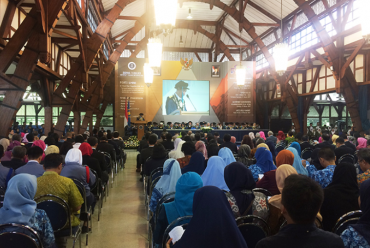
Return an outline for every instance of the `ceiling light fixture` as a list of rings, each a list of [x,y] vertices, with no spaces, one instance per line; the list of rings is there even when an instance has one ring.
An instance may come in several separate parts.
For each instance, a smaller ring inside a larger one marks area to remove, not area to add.
[[[283,11],[283,7],[282,0],[281,1],[281,34],[280,43],[277,44],[274,48],[274,52],[273,56],[275,61],[275,69],[277,73],[281,76],[286,72],[288,64],[289,47],[287,43],[284,43],[283,36],[284,36],[283,31],[283,17],[282,19]]]
[[[147,86],[150,87],[151,84],[152,86],[153,80],[154,73],[153,70],[150,66],[149,63],[145,63],[144,66],[144,81]]]
[[[154,37],[149,39],[149,41],[147,45],[148,50],[149,62],[150,67],[160,67],[161,65],[162,51],[163,45],[158,37],[157,38],[154,32]]]
[[[189,8],[189,13],[187,17],[187,19],[192,19],[193,18],[191,14],[191,8]]]
[[[170,33],[172,33],[172,30],[175,25],[178,6],[178,1],[176,0],[154,0],[154,9],[156,21],[156,25],[162,29],[163,29],[163,33],[165,36]]]
[[[370,40],[370,25],[368,17],[368,12],[370,8],[370,4],[369,0],[361,0],[359,6],[361,6],[360,9],[360,17],[362,30],[362,34],[366,42],[369,42]]]

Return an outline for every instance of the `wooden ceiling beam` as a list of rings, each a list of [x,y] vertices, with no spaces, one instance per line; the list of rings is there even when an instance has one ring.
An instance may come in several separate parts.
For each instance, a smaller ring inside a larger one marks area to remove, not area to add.
[[[117,20],[139,20],[140,17],[130,16],[119,16],[118,15]]]
[[[248,45],[250,43],[244,39],[240,37],[240,35],[235,34],[235,33],[223,26],[222,29],[226,32],[238,39],[240,39],[245,43]]]
[[[280,22],[280,19],[274,16],[274,15],[267,11],[263,8],[251,1],[249,1],[249,5],[251,6],[269,18],[274,21],[278,23]]]
[[[254,26],[267,26],[276,27],[280,27],[280,24],[276,23],[250,23]]]

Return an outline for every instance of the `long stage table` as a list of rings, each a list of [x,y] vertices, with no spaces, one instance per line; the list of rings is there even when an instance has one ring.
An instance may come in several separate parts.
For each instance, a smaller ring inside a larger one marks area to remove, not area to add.
[[[220,138],[223,139],[223,136],[226,134],[230,134],[231,136],[235,136],[237,141],[240,142],[242,141],[244,135],[248,135],[250,132],[257,133],[261,131],[263,131],[264,132],[266,137],[267,137],[267,132],[270,130],[266,129],[262,129],[256,130],[251,129],[235,130],[225,130],[216,129],[211,131],[211,133],[213,133],[217,132],[220,134]],[[168,132],[172,135],[178,134],[183,131],[191,131],[194,133],[199,132],[197,131],[201,132],[203,130],[197,129],[191,129],[193,130],[187,129],[184,130],[180,129],[166,129],[167,133]],[[156,129],[152,131],[152,132],[156,134],[160,137],[163,131],[163,129]]]

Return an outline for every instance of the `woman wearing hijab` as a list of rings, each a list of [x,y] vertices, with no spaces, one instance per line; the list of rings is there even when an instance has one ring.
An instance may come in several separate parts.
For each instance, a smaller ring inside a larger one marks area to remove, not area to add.
[[[206,147],[204,143],[205,142],[200,141],[197,141],[195,145],[195,148],[197,152],[201,152],[206,160],[208,159],[208,155]]]
[[[228,165],[232,163],[232,162],[236,162],[236,160],[233,154],[229,148],[225,147],[224,147],[220,149],[218,155],[220,157],[225,161],[226,165]]]
[[[292,142],[289,147],[292,147],[296,149],[299,156],[301,156],[301,147],[299,143],[297,142]]]
[[[205,159],[202,153],[200,152],[195,152],[192,156],[188,165],[181,169],[181,173],[184,174],[188,172],[194,172],[198,174],[198,175],[202,175],[205,169]]]
[[[153,213],[155,213],[158,201],[166,194],[168,193],[175,192],[176,188],[176,184],[178,180],[181,176],[181,171],[179,163],[174,159],[167,159],[163,167],[163,174],[162,176],[157,183],[154,189],[153,190],[149,205],[150,209]]]
[[[358,222],[354,225],[350,225],[342,234],[341,237],[343,241],[346,248],[360,247],[367,248],[370,246],[370,196],[369,198],[370,192],[370,179],[361,184],[360,193],[360,203],[361,207],[362,215]]]
[[[284,182],[286,178],[290,175],[294,174],[298,174],[296,170],[290,165],[286,164],[283,164],[278,167],[276,171],[276,178],[277,186],[279,190],[280,194],[271,197],[268,202],[270,207],[270,215],[268,219],[268,225],[270,226],[271,230],[271,235],[272,235],[276,234],[279,230],[280,227],[284,220],[284,219],[281,212],[282,207],[281,200],[281,194],[283,190],[284,186]]]
[[[364,138],[361,137],[357,139],[358,145],[356,148],[356,150],[360,150],[362,148],[366,148],[367,146],[367,140]]]
[[[181,239],[174,244],[173,248],[225,248],[229,247],[236,248],[247,248],[247,245],[237,226],[228,201],[223,192],[216,187],[208,186],[199,189],[195,192],[193,202],[193,216],[184,233]]]
[[[339,136],[335,134],[332,136],[332,139],[333,145],[336,145],[336,141],[338,137],[339,139]]]
[[[266,172],[277,169],[276,168],[276,167],[273,163],[272,155],[270,151],[266,148],[265,147],[261,147],[257,149],[255,156],[257,162],[249,167],[253,175],[254,180],[257,182],[259,178],[259,174],[263,174]]]
[[[247,168],[241,163],[237,162],[234,162],[229,165],[225,167],[224,174],[224,178],[227,185],[231,192],[227,192],[226,195],[228,197],[230,204],[235,202],[235,205],[231,207],[235,218],[242,216],[249,215],[253,214],[253,207],[252,209],[254,198],[255,198],[252,190],[257,186],[253,178],[251,171]]]
[[[49,219],[45,211],[37,208],[37,203],[33,200],[35,196],[37,188],[37,180],[35,176],[26,173],[14,176],[9,182],[5,195],[3,207],[0,210],[0,224],[7,224],[14,223],[29,226],[37,232],[41,239],[43,247],[49,248],[50,247],[54,247],[55,240],[54,236],[54,232]]]
[[[281,141],[285,141],[286,137],[283,131],[278,131],[277,139],[277,143],[280,143]]]
[[[22,138],[22,142],[23,144],[27,144],[29,142],[27,138],[28,134],[27,132],[25,135],[24,133],[24,136]]]
[[[324,200],[320,212],[323,218],[323,229],[327,231],[332,231],[338,219],[346,213],[360,209],[358,202],[359,192],[357,181],[357,176],[355,167],[349,163],[341,163],[335,168],[332,182],[324,189]]]
[[[46,148],[46,146],[45,142],[40,140],[37,140],[33,142],[32,147],[36,146],[40,147],[44,152]],[[42,161],[44,160],[45,156],[45,151],[42,157]]]
[[[303,166],[302,161],[296,149],[292,147],[289,147],[287,150],[291,151],[294,155],[294,161],[293,166],[299,174],[308,176],[308,172],[306,168]]]
[[[172,150],[169,154],[169,158],[172,158],[177,159],[185,157],[184,153],[182,151],[182,147],[185,142],[181,139],[177,138],[174,143],[174,148],[175,146],[174,150]]]
[[[205,170],[201,177],[203,182],[204,187],[205,186],[213,186],[217,187],[222,190],[229,191],[229,188],[228,188],[224,179],[224,170],[226,166],[226,165],[225,161],[220,157],[218,156],[214,156],[209,159],[207,168]]]
[[[2,145],[4,149],[4,152],[7,151],[8,146],[10,145],[10,141],[8,139],[4,138],[0,140],[0,145]]]
[[[93,205],[95,199],[93,195],[91,194],[90,189],[95,183],[97,179],[93,173],[92,174],[88,167],[83,165],[83,160],[81,151],[76,148],[72,148],[74,149],[69,150],[66,156],[65,161],[65,165],[62,170],[60,175],[71,179],[75,179],[79,181],[84,185],[85,189],[87,204],[88,208]]]
[[[242,163],[246,166],[248,167],[253,164],[253,160],[249,159],[249,158],[251,151],[250,146],[245,144],[242,144],[239,148],[238,153],[238,157],[235,159],[239,162]]]
[[[46,148],[45,152],[45,156],[49,155],[50,154],[59,154],[60,152],[59,148],[57,146],[53,145],[49,146],[48,145],[48,148]]]
[[[263,147],[261,148],[265,148],[270,151],[269,147],[266,143],[262,142],[264,143],[260,143],[257,145],[257,149]]]
[[[175,197],[174,201],[169,203],[165,203],[158,215],[156,224],[155,229],[153,233],[153,239],[155,244],[161,244],[164,232],[168,225],[178,218],[186,216],[193,216],[193,202],[194,194],[199,188],[203,187],[203,183],[201,177],[197,173],[189,172],[182,175],[177,182],[176,186],[176,190]]]
[[[263,188],[269,191],[272,195],[276,195],[280,194],[280,192],[277,185],[276,178],[276,170],[272,170],[265,173],[264,174],[263,178],[259,180],[258,181],[256,185],[257,188]],[[282,165],[284,164],[293,165],[294,159],[294,154],[291,152],[287,150],[282,150],[278,155],[276,158],[276,166],[277,168]]]
[[[245,144],[249,146],[251,150],[252,149],[254,148],[254,147],[251,137],[247,135],[245,135],[244,134],[243,139],[241,143],[241,145]]]
[[[261,139],[266,140],[265,133],[262,131],[260,131],[259,134],[260,134],[260,138],[263,138]]]
[[[94,158],[90,156],[94,153],[93,152],[91,145],[89,143],[83,142],[79,147],[80,152],[81,150],[82,158],[82,164],[87,166],[95,171],[99,179],[100,178],[104,183],[107,182],[109,179],[109,177],[107,173],[102,171],[98,160],[95,158]]]

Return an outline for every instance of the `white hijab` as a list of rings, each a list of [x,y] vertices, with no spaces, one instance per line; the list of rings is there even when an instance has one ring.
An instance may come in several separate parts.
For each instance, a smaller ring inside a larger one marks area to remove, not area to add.
[[[70,149],[67,154],[65,160],[65,164],[67,165],[71,163],[79,163],[77,164],[82,165],[82,153],[79,149],[73,148],[74,149]]]
[[[179,142],[176,150],[175,151],[171,151],[169,154],[169,158],[177,159],[185,157],[184,153],[181,151],[182,147],[182,145],[186,142],[182,140],[182,141]]]

